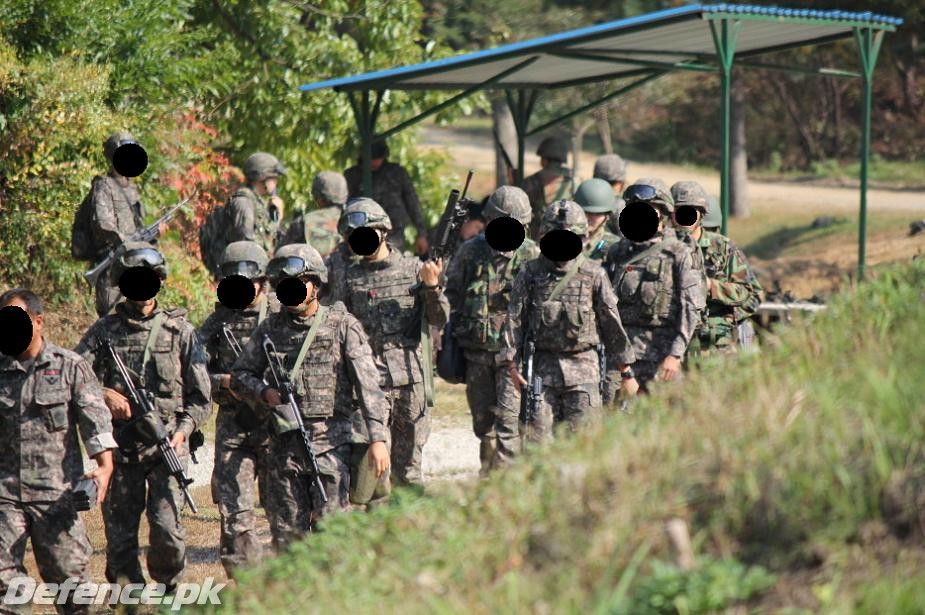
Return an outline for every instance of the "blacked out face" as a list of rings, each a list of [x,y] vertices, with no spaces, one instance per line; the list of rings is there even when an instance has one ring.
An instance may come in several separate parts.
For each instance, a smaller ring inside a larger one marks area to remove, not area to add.
[[[121,293],[128,299],[141,302],[146,301],[156,296],[161,287],[161,281],[159,275],[154,270],[147,267],[136,266],[125,270],[120,276],[118,285]]]
[[[650,204],[638,201],[627,204],[619,215],[619,228],[624,237],[635,242],[643,242],[653,238],[658,231],[660,219],[658,211]]]
[[[506,216],[493,219],[486,227],[485,232],[486,241],[493,249],[502,252],[508,252],[516,250],[523,244],[525,237],[525,230],[523,224],[519,221],[511,217]]]
[[[0,308],[0,329],[3,333],[0,337],[0,352],[9,356],[17,356],[23,353],[30,344],[33,338],[33,325],[30,316],[21,305],[8,305]]]
[[[127,177],[136,177],[142,174],[146,169],[148,165],[148,157],[145,150],[138,143],[128,142],[118,147],[113,153],[112,162],[113,168],[121,175]]]
[[[245,276],[235,274],[223,278],[219,283],[217,290],[217,296],[222,305],[234,310],[243,310],[252,304],[256,296],[255,283]]]
[[[574,259],[582,252],[583,246],[583,239],[572,231],[561,229],[548,231],[540,240],[540,250],[542,254],[552,261],[557,262],[565,262]]]
[[[308,288],[305,282],[296,277],[288,277],[283,279],[277,284],[276,289],[277,298],[284,306],[292,308],[297,307],[304,303],[308,295]]]
[[[693,227],[700,219],[700,212],[697,208],[687,205],[676,207],[674,214],[674,220],[677,225],[682,227],[689,228]]]
[[[381,239],[379,234],[376,229],[365,227],[361,227],[352,231],[347,240],[348,244],[353,252],[360,256],[369,256],[375,253],[379,248]]]

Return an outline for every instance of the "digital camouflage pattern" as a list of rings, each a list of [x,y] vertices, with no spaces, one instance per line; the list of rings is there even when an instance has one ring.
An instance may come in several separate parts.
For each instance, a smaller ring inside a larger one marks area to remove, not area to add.
[[[601,405],[600,386],[601,378],[597,345],[602,342],[606,349],[609,378],[619,379],[618,366],[633,363],[636,358],[621,320],[616,297],[604,271],[598,263],[581,256],[560,265],[542,256],[526,264],[515,279],[503,334],[503,346],[498,355],[499,363],[521,365],[525,338],[530,335],[535,343],[534,373],[543,378],[544,389],[536,422],[528,430],[528,439],[541,440],[550,437],[553,425],[565,422],[573,429],[586,419],[591,419]],[[508,421],[516,420],[520,407],[500,407]],[[513,443],[505,442],[506,436],[499,433],[499,439],[506,450],[515,451]],[[557,298],[552,295],[558,285],[560,291]],[[571,277],[563,285],[562,281],[567,275]]]
[[[638,243],[623,239],[613,246],[608,256],[608,270],[619,301],[620,316],[630,338],[637,359],[633,367],[639,385],[645,385],[654,377],[662,361],[669,355],[683,357],[701,319],[705,304],[705,281],[702,270],[696,268],[692,249],[671,232],[658,233],[649,241]]]
[[[397,482],[418,484],[422,482],[421,467],[422,451],[430,432],[430,412],[425,400],[423,384],[424,380],[420,314],[424,313],[430,326],[441,329],[446,325],[450,305],[440,288],[428,288],[418,284],[422,263],[417,257],[405,256],[391,248],[387,257],[378,261],[360,259],[348,265],[340,296],[332,295],[331,300],[343,300],[347,309],[362,322],[382,371],[381,385],[390,403],[391,449],[393,474]]]
[[[267,481],[266,506],[275,548],[282,549],[308,531],[314,519],[349,506],[349,459],[357,411],[361,413],[366,434],[370,442],[387,441],[388,410],[386,400],[378,385],[379,373],[363,326],[340,302],[326,308],[322,322],[304,360],[300,378],[293,383],[299,408],[322,474],[322,479],[329,501],[323,508],[314,493],[310,493],[305,475],[308,469],[298,435],[292,432],[271,439]],[[285,370],[292,369],[316,315],[302,316],[284,310],[269,317],[254,331],[232,369],[232,391],[254,404],[261,404],[266,381],[273,382],[261,342],[265,334],[273,341]]]
[[[209,375],[207,369],[207,355],[182,309],[168,310],[156,306],[150,315],[144,317],[136,303],[122,300],[113,312],[92,325],[75,350],[89,360],[102,385],[122,392],[124,388],[115,367],[98,341],[108,337],[129,371],[137,378],[136,383],[152,393],[154,405],[169,434],[182,431],[186,440],[177,455],[185,468],[189,459],[188,441],[190,434],[207,420],[211,412]],[[126,578],[133,582],[144,582],[139,560],[138,532],[141,515],[146,512],[150,527],[150,547],[147,553],[148,570],[155,581],[173,586],[181,579],[185,563],[185,534],[178,515],[184,502],[178,486],[159,457],[156,447],[151,446],[132,458],[116,451],[116,464],[111,487],[103,508],[107,540],[106,578],[110,581]],[[144,350],[156,319],[165,319],[152,348],[148,365],[142,365]],[[114,420],[114,427],[118,430],[121,422]]]
[[[593,170],[593,177],[601,179],[611,183],[616,182],[625,182],[627,178],[627,166],[625,161],[618,154],[607,154],[599,157],[596,161]]]
[[[589,235],[588,242],[585,244],[584,251],[585,256],[591,260],[605,262],[608,254],[611,248],[615,243],[619,242],[621,238],[610,231],[606,221]]]
[[[529,198],[532,210],[532,220],[528,230],[527,236],[535,240],[539,240],[543,216],[547,209],[549,204],[562,199],[571,199],[576,186],[570,170],[563,166],[552,166],[541,170],[525,178],[520,186]]]
[[[262,247],[268,255],[272,255],[275,247],[276,238],[279,231],[279,221],[271,219],[269,205],[251,187],[241,187],[232,196],[228,204],[225,214],[228,218],[229,224],[227,239],[228,243],[239,241],[253,241]]]
[[[495,425],[499,420],[498,403],[498,387],[507,378],[506,369],[496,363],[496,355],[502,345],[501,333],[507,314],[514,277],[525,263],[539,256],[538,246],[529,238],[515,251],[506,253],[495,251],[481,234],[462,244],[449,265],[446,276],[446,295],[450,305],[454,336],[464,349],[467,364],[466,377],[466,394],[473,422],[473,431],[481,443],[480,456],[483,473],[491,469],[498,449]]]
[[[101,387],[87,362],[77,354],[46,341],[39,355],[26,366],[11,356],[0,355],[0,445],[5,452],[0,458],[0,596],[4,595],[13,578],[28,575],[23,563],[27,542],[30,538],[41,578],[48,583],[61,583],[70,576],[86,581],[84,574],[92,549],[82,520],[75,510],[71,498],[71,489],[84,473],[78,433],[90,458],[115,447],[108,408],[103,403]],[[80,608],[67,604],[64,612],[83,612]],[[27,612],[31,613],[31,605],[24,605]]]
[[[293,222],[279,241],[278,246],[283,246],[298,243],[307,243],[316,249],[321,255],[325,257],[332,253],[342,240],[337,228],[339,218],[341,214],[340,206],[328,206],[305,213]]]
[[[419,199],[408,172],[401,165],[387,161],[377,170],[372,173],[372,195],[367,195],[382,206],[390,219],[393,227],[389,234],[390,241],[396,241],[400,247],[404,245],[404,229],[409,225],[414,226],[419,235],[426,233],[426,223]],[[357,165],[347,169],[344,174],[348,184],[350,199],[362,196],[362,168]]]
[[[269,450],[269,437],[265,421],[248,403],[234,397],[223,384],[237,358],[223,332],[225,326],[241,347],[245,346],[255,328],[273,311],[278,311],[278,305],[272,305],[265,295],[256,305],[242,310],[234,310],[219,304],[198,330],[198,334],[210,357],[208,367],[211,380],[212,399],[219,406],[216,418],[215,461],[211,484],[214,502],[218,504],[221,517],[220,557],[227,574],[231,577],[237,567],[255,565],[262,557],[261,541],[257,535],[255,511],[259,503],[255,487],[259,485],[260,493],[266,493],[266,472]]]
[[[321,298],[322,303],[329,304],[333,302],[335,297],[346,297],[345,281],[347,269],[351,263],[359,261],[361,258],[353,253],[349,246],[345,241],[341,241],[332,252],[325,257],[325,264],[327,268],[329,282]]]

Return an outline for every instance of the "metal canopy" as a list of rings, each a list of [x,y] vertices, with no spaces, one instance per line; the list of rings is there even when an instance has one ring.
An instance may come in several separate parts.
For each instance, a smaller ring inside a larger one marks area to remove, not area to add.
[[[387,137],[483,89],[506,90],[518,135],[517,180],[522,180],[525,136],[544,130],[673,71],[713,72],[721,77],[722,152],[721,171],[721,199],[724,233],[729,211],[729,169],[730,85],[733,66],[861,79],[864,87],[864,115],[862,119],[860,234],[859,239],[859,276],[863,278],[866,234],[866,198],[872,78],[884,32],[896,30],[903,19],[868,12],[828,11],[728,4],[695,4],[605,23],[499,47],[423,63],[301,85],[304,92],[331,88],[349,95],[363,145],[363,192],[371,193],[371,172],[368,165],[373,140]],[[758,62],[753,57],[790,48],[822,44],[855,37],[860,50],[861,72],[832,68],[814,69]],[[634,80],[541,126],[530,128],[529,121],[538,95],[544,90],[622,79]],[[375,132],[384,90],[463,90],[445,101],[389,129]]]

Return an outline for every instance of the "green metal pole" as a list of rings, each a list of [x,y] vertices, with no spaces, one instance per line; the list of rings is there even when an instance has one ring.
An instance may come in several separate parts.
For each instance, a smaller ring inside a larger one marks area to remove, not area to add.
[[[723,214],[722,218],[721,233],[726,235],[730,208],[730,146],[731,124],[731,82],[737,36],[740,28],[740,22],[731,22],[723,18],[719,23],[719,33],[716,27],[717,22],[710,22],[711,30],[719,61],[721,86],[721,209]]]
[[[869,28],[855,28],[855,36],[858,43],[863,73],[862,78],[863,92],[862,128],[860,154],[860,201],[859,224],[858,253],[858,280],[862,281],[865,275],[866,261],[867,204],[872,98],[873,76],[883,37],[883,31],[874,32]]]

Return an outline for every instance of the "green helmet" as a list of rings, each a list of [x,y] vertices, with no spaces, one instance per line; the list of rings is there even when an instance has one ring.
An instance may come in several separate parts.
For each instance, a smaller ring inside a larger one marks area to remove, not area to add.
[[[614,154],[608,154],[599,157],[596,161],[593,170],[593,177],[605,180],[610,183],[617,182],[626,182],[627,170],[625,161],[618,155]]]
[[[529,224],[532,219],[532,210],[528,196],[520,187],[506,185],[498,188],[491,194],[483,210],[482,215],[487,223],[501,217],[509,216],[524,224]]]
[[[615,211],[617,206],[616,199],[613,189],[607,181],[595,178],[587,180],[581,183],[574,195],[574,201],[577,202],[586,213],[609,213]]]
[[[569,147],[566,141],[559,137],[551,136],[543,139],[539,145],[536,153],[538,156],[563,163],[567,161]]]
[[[257,182],[272,177],[277,177],[286,173],[285,169],[278,159],[274,156],[268,153],[262,152],[257,152],[248,157],[243,165],[243,169],[246,177],[249,182]]]
[[[104,153],[107,159],[111,161],[114,153],[119,146],[131,143],[138,143],[131,133],[124,131],[120,131],[112,134],[104,141],[103,145]]]
[[[710,229],[715,228],[717,229],[721,227],[723,218],[722,208],[720,207],[717,199],[711,195],[707,197],[709,205],[707,211],[702,220],[702,227]]]
[[[708,197],[701,185],[693,181],[680,181],[671,186],[671,194],[676,207],[683,206],[691,206],[701,209],[704,214],[710,212],[710,205]]]
[[[155,247],[147,242],[124,242],[117,250],[110,269],[110,282],[113,287],[118,286],[119,280],[123,273],[127,270],[134,267],[144,267],[154,270],[162,280],[167,278],[167,265],[162,253]]]
[[[626,189],[623,194],[623,198],[627,205],[634,202],[644,202],[658,207],[668,214],[674,212],[674,203],[667,185],[663,180],[656,178],[644,178],[638,180],[628,187]]]
[[[580,236],[586,236],[588,232],[588,225],[586,215],[580,205],[573,201],[563,199],[553,203],[545,210],[540,232],[544,234],[553,230],[568,230]]]
[[[287,244],[279,248],[267,266],[267,274],[270,279],[275,281],[285,277],[294,277],[307,276],[317,278],[322,284],[326,284],[328,280],[328,271],[323,259],[316,249],[305,243]]]
[[[267,252],[258,244],[251,241],[236,241],[227,245],[221,257],[220,264],[222,277],[233,275],[242,275],[250,279],[265,278],[268,261]]]
[[[374,200],[366,197],[360,197],[351,200],[345,207],[338,222],[338,232],[345,237],[353,230],[360,227],[368,227],[390,231],[393,227],[389,217],[383,208]]]
[[[344,205],[348,198],[348,186],[345,177],[340,173],[329,171],[324,171],[317,174],[313,181],[311,189],[312,196],[316,199],[323,199],[329,203],[335,205]]]

